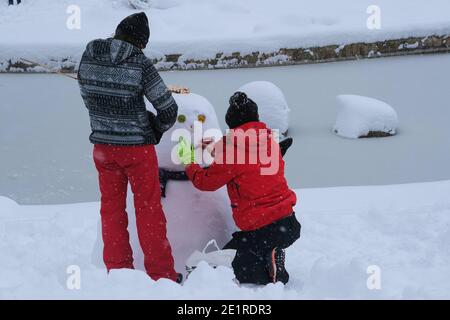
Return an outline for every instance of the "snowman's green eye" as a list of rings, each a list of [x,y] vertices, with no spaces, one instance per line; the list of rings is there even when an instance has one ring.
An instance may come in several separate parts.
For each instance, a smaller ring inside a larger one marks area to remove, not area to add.
[[[186,116],[182,114],[180,114],[177,118],[178,122],[180,123],[184,123],[186,120]]]

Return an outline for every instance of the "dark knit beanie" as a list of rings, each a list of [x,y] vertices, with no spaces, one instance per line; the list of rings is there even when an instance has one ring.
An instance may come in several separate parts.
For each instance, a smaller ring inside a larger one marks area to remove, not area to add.
[[[257,104],[249,98],[248,98],[246,94],[242,92],[237,92],[229,99],[229,107],[226,114],[225,120],[230,129],[233,129],[242,125],[249,122],[255,121],[259,121],[258,108]]]
[[[141,13],[132,14],[121,21],[117,27],[115,33],[115,38],[129,42],[134,45],[141,48],[145,48],[148,42],[150,34],[148,19],[145,13],[141,11]]]

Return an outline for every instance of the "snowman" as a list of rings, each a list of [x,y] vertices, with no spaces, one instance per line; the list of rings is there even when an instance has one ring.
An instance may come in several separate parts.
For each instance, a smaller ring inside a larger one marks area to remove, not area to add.
[[[203,192],[196,189],[189,180],[184,179],[184,167],[176,157],[176,146],[181,135],[196,147],[201,149],[201,139],[208,138],[217,141],[222,135],[216,113],[213,107],[207,99],[194,93],[186,93],[184,94],[172,94],[179,108],[176,123],[170,130],[165,133],[156,148],[160,173],[169,178],[165,183],[161,182],[163,191],[162,203],[167,222],[167,236],[171,246],[177,272],[184,272],[187,259],[195,252],[201,252],[212,239],[221,248],[226,244],[235,228],[228,196],[225,187],[213,192]],[[130,236],[130,242],[133,252],[134,268],[145,271],[143,253],[138,241],[132,192],[129,187],[127,201],[127,210],[129,221],[128,229]],[[93,254],[94,264],[100,267],[104,267],[102,259],[102,244],[100,228]],[[203,161],[202,166],[207,166],[212,160],[205,151],[203,155]],[[147,104],[148,110],[155,112],[152,106]],[[198,134],[199,129],[204,134]]]
[[[237,90],[243,92],[258,105],[258,110],[261,121],[265,122],[270,129],[278,129],[283,138],[287,136],[289,125],[289,114],[290,110],[283,93],[280,88],[271,82],[265,81],[253,81],[242,86]]]

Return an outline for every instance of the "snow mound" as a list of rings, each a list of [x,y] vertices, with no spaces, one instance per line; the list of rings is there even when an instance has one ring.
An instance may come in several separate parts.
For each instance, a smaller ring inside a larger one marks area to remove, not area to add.
[[[395,135],[398,124],[398,117],[396,112],[391,106],[386,103],[376,99],[368,97],[353,95],[340,95],[336,97],[337,103],[337,117],[333,130],[337,135],[348,138],[358,138],[370,136],[386,136]]]
[[[253,81],[242,86],[237,90],[247,94],[248,97],[257,103],[260,117],[260,120],[264,122],[272,129],[278,129],[283,134],[287,133],[289,125],[289,118],[288,118],[290,110],[287,103],[284,95],[280,88],[271,82],[265,81]]]

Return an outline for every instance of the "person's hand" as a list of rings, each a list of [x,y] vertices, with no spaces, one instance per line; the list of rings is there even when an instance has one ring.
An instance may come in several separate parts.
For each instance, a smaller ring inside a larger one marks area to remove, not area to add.
[[[180,160],[185,166],[190,164],[195,163],[195,153],[193,145],[192,145],[186,141],[183,137],[180,137],[178,145],[178,156]]]
[[[214,157],[214,139],[212,138],[206,138],[202,139],[202,150],[206,150],[205,149]]]
[[[190,89],[186,87],[182,87],[174,85],[170,85],[169,84],[168,89],[171,93],[180,94],[188,94],[190,93]]]
[[[202,145],[202,149],[204,149],[210,144],[213,142],[212,138],[203,138],[201,142]]]

